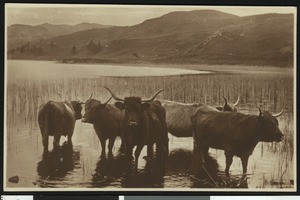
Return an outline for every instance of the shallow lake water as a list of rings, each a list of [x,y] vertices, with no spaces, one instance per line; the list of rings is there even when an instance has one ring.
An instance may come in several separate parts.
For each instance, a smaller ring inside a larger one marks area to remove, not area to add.
[[[159,67],[154,68],[146,66],[140,67],[132,65],[133,66],[128,65],[124,66],[115,64],[116,65],[100,64],[69,64],[50,61],[33,61],[13,60],[9,60],[7,64],[8,68],[8,72],[11,77],[18,78],[25,78],[35,77],[41,79],[47,79],[70,78],[78,77],[83,78],[92,78],[104,76],[124,77],[141,76],[161,76],[193,74],[206,74],[211,73],[208,71],[204,71],[185,69],[179,69]]]
[[[170,68],[162,73],[160,77],[155,77],[157,73],[162,72],[160,68],[153,68],[153,73],[144,71],[137,67],[132,68],[124,67],[121,74],[113,67],[108,66],[99,68],[94,65],[84,65],[63,64],[41,61],[8,61],[8,70],[6,138],[6,186],[10,188],[108,188],[112,189],[121,188],[166,188],[170,189],[183,188],[246,188],[257,189],[264,188],[293,189],[295,179],[293,97],[293,76],[289,74],[278,74],[269,76],[256,74],[237,74],[233,75],[229,73],[205,74],[193,70],[190,75],[174,75],[183,71],[176,72]],[[239,95],[242,99],[238,107],[239,111],[245,113],[257,114],[257,105],[275,113],[284,107],[285,111],[282,117],[278,118],[280,128],[285,135],[285,140],[280,143],[259,143],[249,161],[247,178],[241,176],[242,170],[241,162],[236,156],[230,169],[231,178],[227,179],[224,174],[225,164],[224,151],[210,149],[211,158],[206,167],[205,178],[194,177],[191,173],[191,167],[193,143],[192,138],[177,138],[169,134],[170,156],[163,164],[155,159],[149,160],[145,158],[147,148],[144,148],[139,160],[138,172],[134,172],[132,162],[119,153],[120,139],[116,140],[114,150],[114,158],[100,159],[101,148],[100,143],[91,124],[87,124],[77,121],[72,146],[65,143],[65,138],[61,137],[61,150],[52,152],[52,138],[50,137],[49,144],[50,154],[43,155],[42,139],[36,120],[39,105],[49,100],[60,100],[55,91],[61,91],[65,99],[73,99],[79,96],[83,99],[87,99],[91,93],[95,93],[94,97],[105,101],[109,96],[102,86],[109,85],[119,95],[134,95],[149,96],[161,86],[166,90],[158,98],[163,99],[188,102],[201,102],[215,106],[223,104],[221,94],[227,97],[234,102]],[[106,75],[104,68],[110,69],[109,76],[117,72],[119,76],[129,74],[141,77],[101,77]],[[12,176],[19,176],[18,184],[7,180]],[[71,67],[82,70],[73,74]],[[144,77],[147,73],[150,77]]]

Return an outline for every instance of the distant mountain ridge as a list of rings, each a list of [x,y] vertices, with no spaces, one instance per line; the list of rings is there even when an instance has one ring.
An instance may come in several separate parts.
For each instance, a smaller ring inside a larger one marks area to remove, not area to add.
[[[45,24],[38,25],[35,27],[43,27],[47,29],[53,36],[64,35],[70,34],[75,32],[87,30],[103,28],[108,28],[113,26],[107,25],[103,25],[95,23],[81,23],[74,25],[55,25],[47,23],[43,23]]]
[[[99,28],[82,30],[83,28],[76,29],[76,27],[72,28],[74,32],[63,35],[59,35],[42,40],[32,42],[26,46],[23,46],[22,50],[9,47],[8,59],[32,59],[63,60],[67,62],[102,62],[169,63],[233,64],[252,65],[271,65],[288,67],[293,65],[294,23],[293,14],[268,14],[242,17],[214,10],[196,10],[194,11],[188,11],[172,12],[157,18],[147,20],[139,24],[132,26]],[[45,24],[34,28],[38,29],[34,34],[44,33],[46,29],[50,29],[49,25]],[[48,33],[53,35],[58,34],[56,28]],[[87,25],[81,24],[80,27],[90,27],[90,24]]]
[[[56,25],[48,23],[43,23],[45,24],[35,25],[35,26],[19,24],[15,24],[8,26],[7,31],[8,44],[9,48],[14,48],[19,47],[28,42],[32,42],[35,41],[48,39],[59,35],[67,35],[75,32],[94,29],[113,27],[109,25],[104,25],[93,23],[81,23],[74,25]]]

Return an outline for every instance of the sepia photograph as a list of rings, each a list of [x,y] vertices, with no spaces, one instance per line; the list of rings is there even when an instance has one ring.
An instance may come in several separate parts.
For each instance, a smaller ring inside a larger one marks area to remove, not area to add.
[[[19,4],[7,3],[5,7],[5,36],[4,133],[4,169],[3,181],[4,191],[148,191],[191,192],[212,191],[295,192],[297,188],[296,103],[296,32],[297,8],[290,6],[209,6],[62,4]]]

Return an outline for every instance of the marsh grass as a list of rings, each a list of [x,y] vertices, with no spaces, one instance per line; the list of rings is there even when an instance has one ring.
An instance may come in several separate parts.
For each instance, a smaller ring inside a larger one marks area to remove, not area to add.
[[[153,77],[111,77],[89,78],[45,79],[42,80],[35,77],[24,79],[15,79],[12,77],[8,77],[7,84],[7,94],[6,98],[7,104],[6,110],[7,116],[6,121],[8,149],[13,142],[17,138],[30,136],[31,131],[26,130],[34,130],[38,129],[37,118],[38,110],[40,105],[50,100],[57,101],[62,101],[56,92],[61,92],[63,100],[74,100],[78,97],[85,101],[93,93],[95,98],[105,101],[111,96],[102,86],[108,86],[118,97],[133,96],[149,97],[159,89],[164,89],[163,93],[159,94],[158,99],[163,99],[184,102],[199,102],[214,106],[223,105],[223,95],[231,102],[235,101],[239,95],[240,97],[239,111],[248,114],[258,114],[258,105],[263,109],[272,112],[278,112],[283,108],[285,112],[279,119],[279,125],[285,136],[285,140],[280,143],[263,143],[260,147],[260,156],[263,157],[266,150],[270,151],[275,155],[279,157],[278,161],[278,167],[273,170],[270,174],[271,178],[266,181],[270,184],[282,183],[289,180],[294,171],[290,171],[293,164],[294,144],[293,92],[293,74],[289,72],[282,72],[280,73],[236,73],[232,74],[226,73],[218,73],[206,75],[191,75],[175,76]],[[253,168],[255,172],[255,164]]]

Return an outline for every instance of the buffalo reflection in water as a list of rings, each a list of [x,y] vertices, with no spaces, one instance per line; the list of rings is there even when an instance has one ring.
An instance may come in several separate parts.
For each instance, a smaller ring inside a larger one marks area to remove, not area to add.
[[[228,188],[248,188],[247,182],[247,178],[244,176],[229,177],[231,178],[226,177],[224,173],[219,170],[219,166],[216,159],[209,155],[206,161],[201,168],[198,168],[197,173],[192,172],[192,160],[195,159],[192,152],[187,150],[178,149],[171,152],[167,164],[167,175],[182,174],[189,177],[191,181],[191,188],[217,188],[221,187]]]
[[[191,151],[176,149],[171,152],[165,163],[156,158],[150,159],[146,159],[146,163],[144,168],[135,171],[134,164],[131,159],[129,159],[119,153],[115,158],[111,157],[107,159],[99,159],[96,165],[95,171],[92,177],[92,187],[101,187],[114,186],[126,188],[164,188],[164,176],[170,176],[183,175],[190,179],[192,188],[205,188],[228,187],[232,187],[247,188],[247,179],[244,177],[238,179],[236,178],[224,179],[227,177],[219,171],[219,166],[216,160],[211,155],[204,165],[195,176],[191,175],[191,165],[193,157]]]
[[[154,157],[151,159],[145,159],[146,161],[145,167],[135,172],[135,167],[132,159],[130,159],[126,156],[119,153],[115,158],[111,157],[107,159],[100,158],[97,162],[95,172],[92,178],[92,183],[93,187],[102,187],[116,185],[120,185],[119,182],[121,182],[121,187],[131,188],[133,187],[138,188],[136,187],[142,188],[159,187],[163,187],[163,180],[165,168],[165,163]]]
[[[61,148],[46,152],[43,153],[42,160],[38,163],[37,168],[38,175],[40,176],[40,180],[42,180],[45,184],[45,181],[52,180],[60,180],[66,176],[68,172],[74,170],[75,166],[79,165],[80,153],[79,151],[75,151],[74,152],[72,143],[69,143],[65,142],[61,147]]]
[[[219,171],[219,166],[216,160],[210,156],[204,164],[204,168],[199,169],[198,175],[190,175],[191,171],[193,155],[191,151],[186,150],[176,149],[171,152],[165,162],[160,161],[155,155],[152,159],[146,159],[145,166],[137,171],[135,171],[133,160],[123,155],[119,152],[115,157],[102,158],[100,157],[96,165],[96,168],[93,173],[91,187],[112,187],[135,188],[163,188],[165,183],[164,176],[185,176],[191,183],[190,187],[195,188],[247,188],[247,177],[242,177],[238,176],[234,177],[226,177],[224,172]],[[55,186],[54,180],[59,181],[64,180],[68,173],[76,168],[80,167],[79,161],[80,159],[80,152],[74,150],[72,145],[65,143],[60,149],[51,151],[44,154],[42,160],[38,163],[37,170],[39,177],[40,175],[39,182],[44,183],[44,186],[51,187],[51,180]]]

